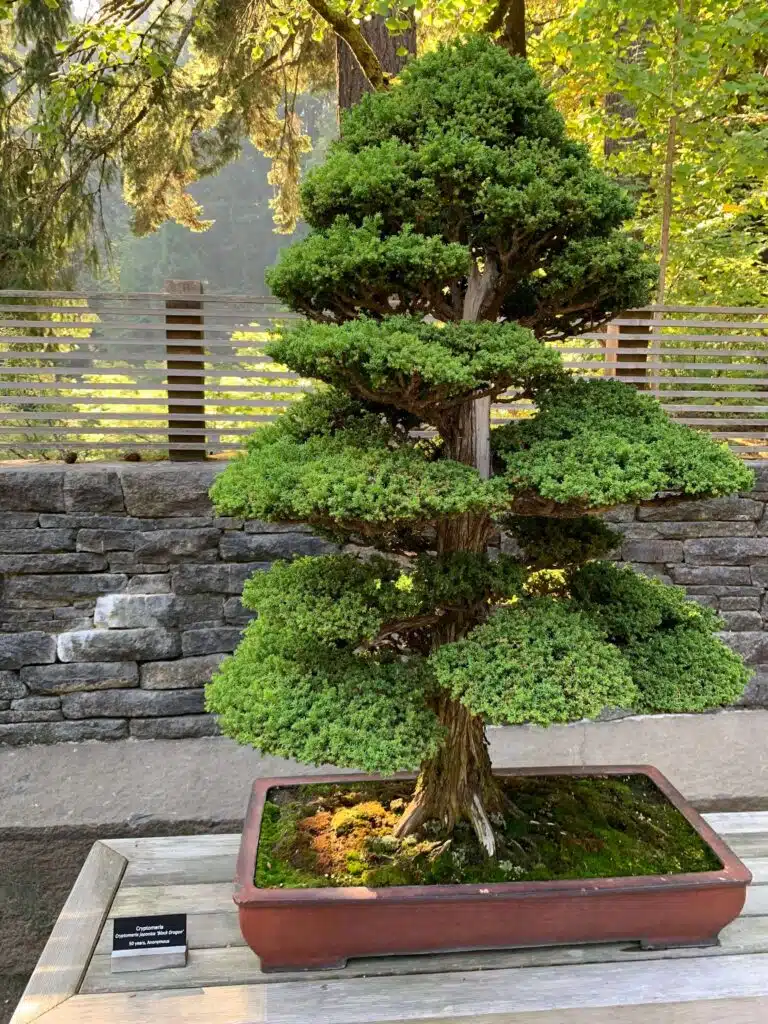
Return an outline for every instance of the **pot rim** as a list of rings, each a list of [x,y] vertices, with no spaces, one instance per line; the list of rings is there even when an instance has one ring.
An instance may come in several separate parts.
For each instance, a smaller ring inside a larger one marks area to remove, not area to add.
[[[372,888],[363,886],[291,889],[271,889],[255,887],[254,878],[263,809],[269,790],[299,785],[416,779],[418,774],[404,772],[385,776],[360,773],[267,777],[253,782],[237,861],[234,900],[239,907],[312,904],[365,903],[373,900],[386,903],[430,903],[449,900],[478,901],[502,897],[532,899],[572,894],[589,895],[668,891],[747,886],[752,880],[752,874],[721,838],[660,771],[651,765],[557,766],[494,769],[494,774],[501,776],[595,776],[641,774],[647,776],[682,815],[721,862],[721,870],[663,875],[621,876],[598,878],[486,883],[460,883],[443,885],[399,886]]]

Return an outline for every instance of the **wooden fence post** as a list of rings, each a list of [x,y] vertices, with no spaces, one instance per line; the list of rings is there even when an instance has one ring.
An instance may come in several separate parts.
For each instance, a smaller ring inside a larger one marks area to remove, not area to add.
[[[167,310],[185,310],[183,313],[166,314],[166,343],[169,440],[169,458],[174,461],[202,460],[206,458],[205,392],[204,316],[202,303],[192,297],[203,295],[202,282],[187,280],[166,280],[164,287],[166,293],[180,296],[179,298],[167,299],[165,305]],[[173,370],[200,370],[199,376],[174,374]],[[174,433],[174,427],[178,430],[200,429],[200,434]],[[181,444],[192,444],[197,447],[174,447]],[[174,399],[182,399],[185,404],[174,403]],[[199,361],[187,357],[200,355]],[[198,310],[198,314],[191,314],[188,310]],[[190,329],[189,325],[199,325],[197,329]],[[183,361],[173,356],[186,356]],[[184,389],[174,388],[173,385],[181,385]]]
[[[648,355],[622,351],[626,349],[647,349],[649,345],[648,340],[634,339],[625,335],[640,334],[645,328],[629,325],[619,325],[611,321],[607,325],[606,331],[604,375],[608,377],[627,377],[634,378],[647,376],[647,369],[621,365],[624,363],[645,363]],[[625,319],[640,315],[638,310],[622,312],[616,319]],[[648,384],[635,381],[634,386],[641,391],[647,389]]]

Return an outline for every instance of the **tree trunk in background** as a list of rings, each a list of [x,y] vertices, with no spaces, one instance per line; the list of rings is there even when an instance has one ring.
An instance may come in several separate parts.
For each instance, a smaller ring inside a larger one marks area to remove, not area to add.
[[[510,54],[526,58],[527,52],[525,17],[525,0],[511,0],[504,22],[503,30],[499,42],[507,49]]]
[[[660,255],[659,278],[657,297],[657,303],[661,305],[665,301],[667,267],[669,262],[670,235],[673,201],[673,183],[677,146],[677,116],[673,115],[669,120],[666,152],[662,190],[662,216],[660,242]]]
[[[375,15],[360,25],[363,34],[378,58],[384,71],[391,75],[395,75],[402,69],[408,58],[397,55],[397,48],[406,47],[411,55],[416,53],[416,28],[414,20],[406,33],[392,36],[386,27],[384,16]],[[337,64],[338,104],[340,110],[348,108],[360,100],[365,93],[373,90],[363,73],[349,46],[337,36]]]

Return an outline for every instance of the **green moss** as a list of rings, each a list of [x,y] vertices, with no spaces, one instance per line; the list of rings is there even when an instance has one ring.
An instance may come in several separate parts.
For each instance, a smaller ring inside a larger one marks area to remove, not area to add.
[[[449,841],[438,822],[428,822],[420,834],[401,841],[392,836],[391,826],[411,794],[413,783],[367,783],[350,788],[337,785],[310,785],[273,791],[264,809],[255,879],[257,887],[285,888],[451,884],[617,877],[698,872],[720,869],[721,864],[682,816],[645,775],[592,777],[548,776],[515,778],[505,781],[505,793],[520,813],[495,820],[502,853],[491,861],[484,856],[469,824],[459,823]]]

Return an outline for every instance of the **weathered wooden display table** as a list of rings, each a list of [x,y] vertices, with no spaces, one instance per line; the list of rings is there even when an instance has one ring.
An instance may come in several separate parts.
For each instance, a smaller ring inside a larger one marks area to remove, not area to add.
[[[236,835],[112,840],[94,845],[12,1020],[12,1024],[156,1024],[380,1024],[423,1021],[440,1024],[762,1024],[768,1023],[768,813],[708,815],[708,820],[748,864],[755,878],[742,916],[724,932],[719,948],[644,952],[633,943],[359,960],[336,972],[262,975],[256,958],[240,937],[231,884],[239,839]],[[188,913],[189,958],[187,966],[136,973],[110,973],[111,917],[174,912]]]

